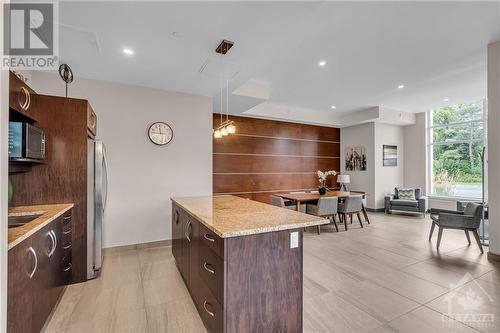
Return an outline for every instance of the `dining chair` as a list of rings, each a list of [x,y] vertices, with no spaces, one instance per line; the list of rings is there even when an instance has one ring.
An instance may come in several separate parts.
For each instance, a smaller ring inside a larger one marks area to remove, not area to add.
[[[338,212],[338,197],[332,197],[323,197],[319,199],[317,205],[307,204],[306,213],[313,215],[330,219],[334,225],[337,232],[339,231],[335,218]],[[321,229],[319,224],[317,227],[318,236],[322,230]]]
[[[338,212],[344,224],[345,229],[347,232],[347,216],[349,215],[352,223],[352,214],[356,214],[361,227],[362,229],[363,226],[360,214],[362,212],[363,206],[362,196],[348,196],[343,203],[338,204]]]
[[[289,200],[289,204],[281,197],[273,195],[271,195],[271,204],[275,206],[283,208],[292,210],[296,210],[296,205],[295,205],[290,201]],[[299,212],[305,213],[306,209],[306,205],[305,204],[301,204],[299,208]]]

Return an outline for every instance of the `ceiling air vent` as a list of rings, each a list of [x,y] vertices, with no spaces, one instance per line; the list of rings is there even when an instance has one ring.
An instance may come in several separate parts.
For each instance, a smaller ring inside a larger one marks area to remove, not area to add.
[[[230,49],[234,44],[234,42],[227,40],[223,40],[218,46],[215,51],[217,53],[225,55]]]

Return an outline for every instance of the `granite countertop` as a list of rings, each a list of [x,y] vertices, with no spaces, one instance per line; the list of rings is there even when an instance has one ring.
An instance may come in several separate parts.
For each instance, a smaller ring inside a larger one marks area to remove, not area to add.
[[[75,205],[71,203],[69,204],[56,204],[44,205],[24,206],[10,207],[8,212],[9,216],[14,216],[35,215],[42,214],[42,215],[22,226],[8,229],[8,248],[9,250],[54,220],[63,214]]]
[[[286,209],[234,196],[206,196],[202,197],[183,197],[171,198],[172,201],[176,203],[199,220],[208,228],[223,238],[233,237],[254,234],[320,225],[329,223],[328,220],[319,217],[298,212],[294,210]]]

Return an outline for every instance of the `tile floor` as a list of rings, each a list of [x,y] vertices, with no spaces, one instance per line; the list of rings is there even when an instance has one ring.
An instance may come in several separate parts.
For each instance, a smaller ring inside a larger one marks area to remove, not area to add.
[[[463,231],[444,230],[440,253],[435,250],[436,234],[430,244],[427,239],[430,226],[429,219],[398,215],[370,214],[372,224],[362,229],[354,222],[349,230],[337,233],[327,226],[319,236],[312,230],[304,235],[304,332],[500,332],[500,263],[488,262],[486,254],[481,255],[475,244],[468,246]],[[52,332],[205,332],[204,328],[174,263],[169,246],[145,249],[106,252],[101,279],[68,287],[46,330]]]

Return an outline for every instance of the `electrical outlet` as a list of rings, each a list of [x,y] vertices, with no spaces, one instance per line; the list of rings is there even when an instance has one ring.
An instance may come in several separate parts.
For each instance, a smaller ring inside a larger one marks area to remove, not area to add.
[[[291,232],[290,235],[290,248],[298,248],[299,244],[299,233],[297,232]]]

